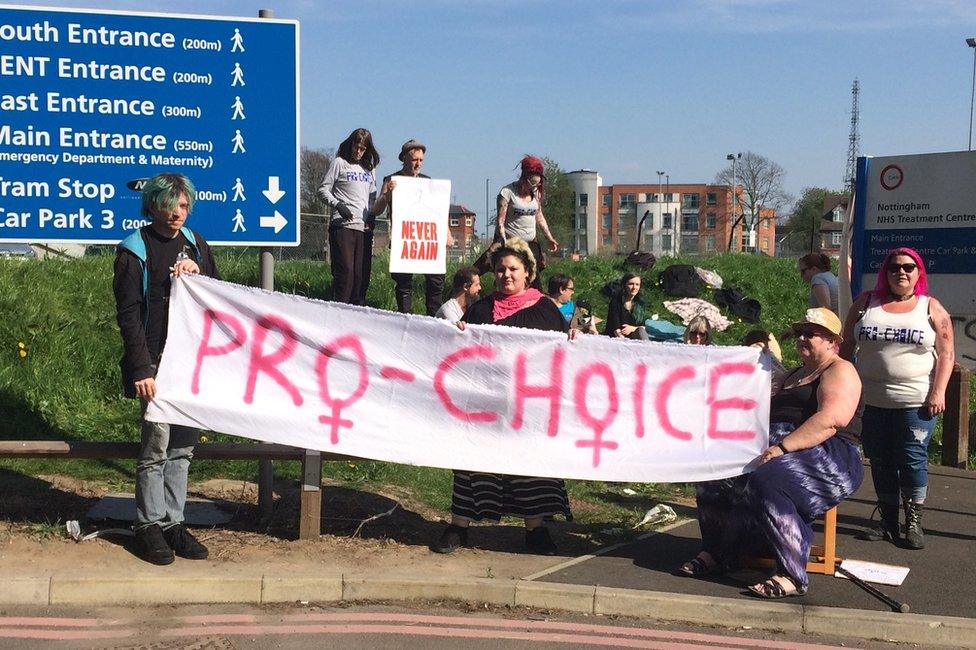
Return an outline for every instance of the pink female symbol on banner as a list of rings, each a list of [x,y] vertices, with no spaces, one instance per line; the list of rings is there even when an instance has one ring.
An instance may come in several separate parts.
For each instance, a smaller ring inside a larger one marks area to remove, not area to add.
[[[352,428],[353,421],[341,418],[342,409],[348,408],[363,396],[369,384],[366,355],[359,337],[352,335],[345,335],[320,348],[316,363],[316,373],[318,381],[320,398],[331,410],[331,415],[322,415],[318,417],[321,423],[330,425],[330,440],[333,445],[338,444],[340,427]],[[340,361],[350,361],[338,355],[343,348],[349,350],[354,361],[357,365],[358,383],[354,391],[347,398],[333,398],[330,391],[328,379],[328,364],[333,357],[339,357]]]
[[[583,423],[593,429],[594,435],[592,439],[577,440],[575,444],[578,448],[593,447],[593,467],[600,467],[602,449],[613,450],[618,448],[618,442],[602,440],[604,433],[617,416],[619,408],[619,397],[614,376],[612,370],[608,364],[600,362],[592,364],[586,367],[576,375],[574,390],[574,400],[576,411]],[[606,411],[602,418],[597,418],[591,413],[587,404],[587,390],[591,377],[599,377],[606,385],[607,393],[606,400],[597,400],[606,404]]]

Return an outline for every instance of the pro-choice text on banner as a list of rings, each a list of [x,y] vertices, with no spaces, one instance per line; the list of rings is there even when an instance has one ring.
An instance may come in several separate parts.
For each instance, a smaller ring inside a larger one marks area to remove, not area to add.
[[[448,237],[448,223],[451,184],[448,180],[395,176],[396,186],[393,191],[391,217],[391,247],[390,272],[397,273],[445,274],[446,270],[446,249]]]
[[[213,244],[295,245],[299,242],[298,141],[298,57],[299,27],[297,21],[0,6],[0,241],[43,242],[116,243],[146,221],[140,214],[140,180],[163,171],[185,173],[199,190],[191,225]]]
[[[943,304],[953,317],[957,362],[976,369],[976,225],[976,151],[859,158],[855,205],[854,242],[852,249],[852,293],[856,296],[858,292],[873,288],[881,262],[889,249],[906,246],[917,250],[923,258],[928,276],[929,292]]]
[[[742,474],[767,445],[770,379],[756,348],[651,344],[591,336],[568,342],[565,334],[492,326],[470,326],[463,332],[447,321],[264,292],[203,277],[176,279],[170,304],[169,333],[157,380],[159,394],[147,409],[146,418],[302,447],[406,464],[512,474],[617,481],[701,481]]]

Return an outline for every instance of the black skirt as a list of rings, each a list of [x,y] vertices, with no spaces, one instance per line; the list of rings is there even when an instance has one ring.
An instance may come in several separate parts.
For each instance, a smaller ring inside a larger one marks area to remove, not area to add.
[[[499,521],[502,516],[551,518],[556,515],[563,515],[567,521],[573,520],[563,479],[514,476],[508,475],[455,471],[451,510],[453,515],[476,521]],[[499,321],[494,321],[492,315],[494,298],[490,296],[472,305],[464,316],[465,323],[478,324],[492,323],[530,329],[564,331],[568,328],[565,319],[552,301],[544,297],[535,304],[525,308]]]
[[[455,471],[452,499],[452,515],[475,521],[499,521],[503,515],[525,518],[541,517],[550,518],[556,515],[563,515],[567,521],[573,520],[563,479],[527,477]]]

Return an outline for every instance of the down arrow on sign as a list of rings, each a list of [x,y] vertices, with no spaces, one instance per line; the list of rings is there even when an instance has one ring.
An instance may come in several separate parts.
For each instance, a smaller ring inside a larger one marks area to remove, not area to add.
[[[278,234],[288,223],[287,219],[279,212],[275,210],[273,216],[260,216],[260,226],[263,228],[274,228],[275,234]]]
[[[286,192],[280,190],[279,185],[280,181],[278,176],[268,176],[268,189],[261,191],[272,204],[276,204]]]

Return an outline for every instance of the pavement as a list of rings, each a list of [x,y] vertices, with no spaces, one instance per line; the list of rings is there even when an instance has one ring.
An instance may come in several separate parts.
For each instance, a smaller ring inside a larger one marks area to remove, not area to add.
[[[902,586],[877,586],[892,598],[910,605],[911,613],[898,613],[848,580],[813,574],[807,596],[769,602],[744,595],[743,588],[762,577],[750,570],[717,579],[698,580],[674,575],[675,568],[698,551],[699,533],[692,509],[679,513],[689,517],[632,541],[576,558],[528,556],[474,548],[443,557],[418,548],[409,548],[410,562],[400,565],[395,558],[376,565],[366,560],[338,565],[325,558],[298,557],[273,567],[223,560],[180,562],[168,567],[154,567],[111,549],[100,561],[91,544],[65,545],[61,553],[78,556],[73,562],[61,557],[56,571],[43,555],[12,561],[0,552],[0,605],[39,606],[153,604],[198,602],[215,603],[362,602],[366,601],[449,600],[595,614],[629,616],[696,625],[710,625],[921,644],[925,647],[976,647],[976,473],[932,466],[925,513],[926,549],[916,552],[884,542],[861,542],[852,535],[868,524],[875,499],[869,481],[839,508],[837,541],[839,556],[911,568]]]

